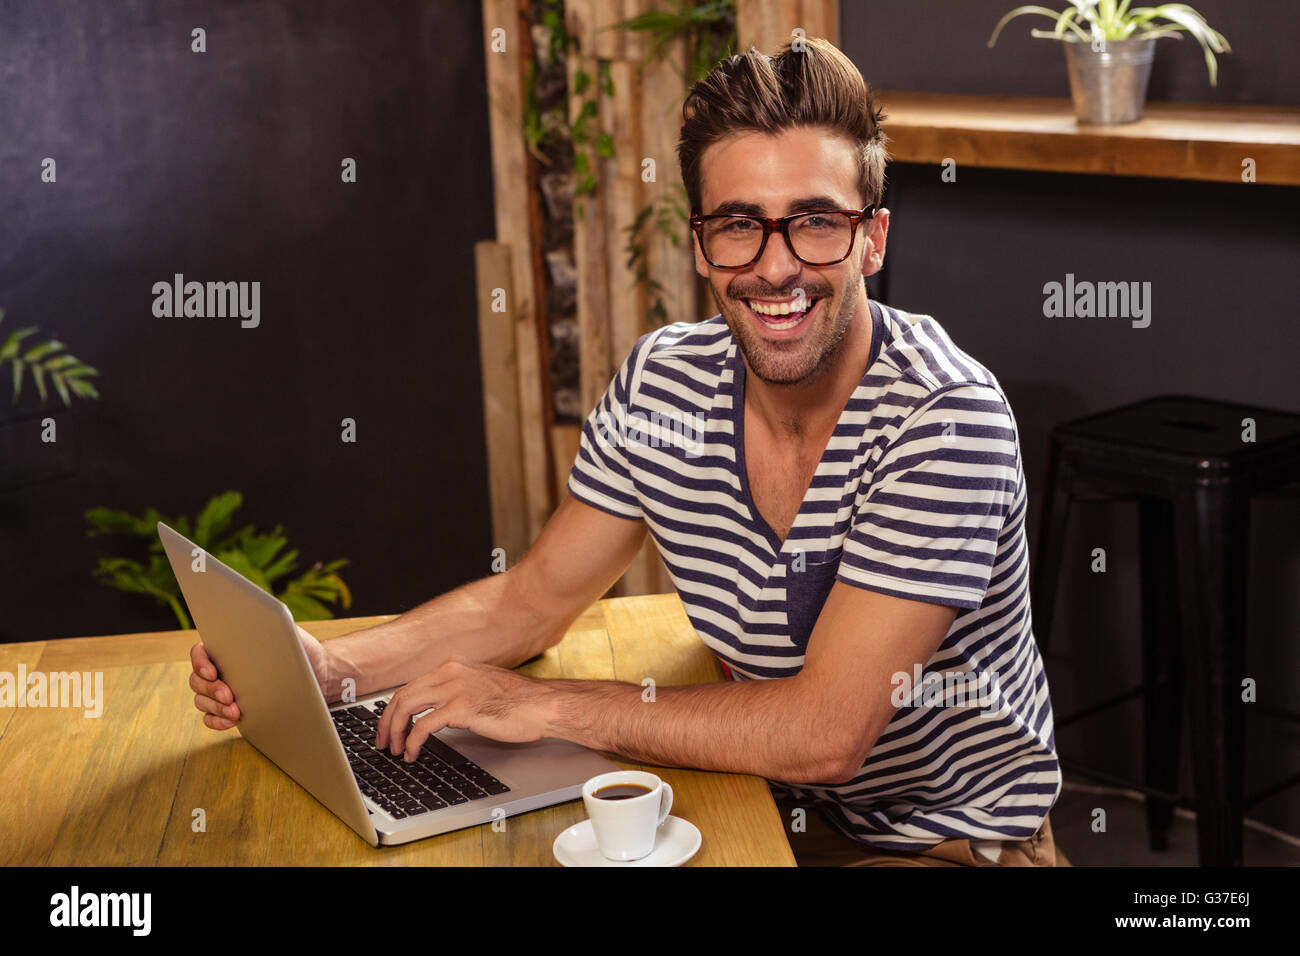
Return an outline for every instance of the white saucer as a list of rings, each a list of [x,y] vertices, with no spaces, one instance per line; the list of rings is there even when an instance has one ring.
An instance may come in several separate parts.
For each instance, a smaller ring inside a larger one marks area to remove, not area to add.
[[[601,855],[590,819],[563,830],[553,843],[553,852],[557,860],[566,867],[678,867],[695,855],[702,843],[700,831],[688,821],[669,815],[659,829],[654,850],[646,857],[632,861],[612,861]]]

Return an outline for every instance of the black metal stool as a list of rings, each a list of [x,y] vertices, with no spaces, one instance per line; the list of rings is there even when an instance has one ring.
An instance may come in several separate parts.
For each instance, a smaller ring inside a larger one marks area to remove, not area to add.
[[[1245,609],[1250,497],[1300,481],[1300,415],[1185,396],[1160,396],[1054,427],[1052,432],[1047,477],[1032,585],[1035,634],[1044,655],[1049,641],[1070,500],[1081,487],[1110,498],[1136,497],[1139,502],[1143,660],[1143,684],[1055,722],[1057,729],[1139,695],[1144,698],[1145,786],[1135,787],[1147,795],[1147,817],[1152,849],[1163,849],[1178,794],[1183,690],[1189,693],[1198,849],[1200,865],[1242,865],[1242,818],[1247,807],[1300,781],[1298,773],[1246,798],[1244,791],[1242,680],[1245,660]],[[1258,712],[1297,722],[1300,715],[1254,702]],[[1063,759],[1062,766],[1129,786],[1134,785]],[[1255,441],[1244,441],[1244,419],[1254,419]]]

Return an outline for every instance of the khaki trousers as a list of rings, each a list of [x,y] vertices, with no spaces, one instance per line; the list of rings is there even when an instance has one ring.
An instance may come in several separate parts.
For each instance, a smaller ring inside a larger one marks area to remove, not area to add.
[[[798,866],[934,866],[941,867],[964,866],[1072,866],[1054,843],[1049,816],[1034,835],[1025,840],[977,841],[966,839],[947,839],[923,851],[909,852],[881,850],[865,846],[844,835],[827,821],[815,807],[799,803],[788,797],[776,796],[776,801]],[[798,807],[804,808],[805,832],[791,832],[792,811]]]

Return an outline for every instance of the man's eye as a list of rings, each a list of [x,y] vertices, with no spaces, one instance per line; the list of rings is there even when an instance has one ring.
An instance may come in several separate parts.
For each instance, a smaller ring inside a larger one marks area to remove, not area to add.
[[[749,231],[755,228],[755,224],[751,221],[747,220],[735,220],[724,225],[723,231],[728,232],[738,232]]]

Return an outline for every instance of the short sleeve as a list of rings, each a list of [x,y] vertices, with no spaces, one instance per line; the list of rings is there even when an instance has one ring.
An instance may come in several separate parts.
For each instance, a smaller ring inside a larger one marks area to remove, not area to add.
[[[626,424],[638,357],[650,334],[641,337],[612,380],[606,391],[583,425],[579,450],[569,474],[568,491],[577,499],[616,516],[636,520],[643,517],[623,436],[627,434]]]
[[[904,598],[969,609],[981,607],[996,558],[1000,535],[1017,496],[1020,471],[1015,423],[1006,401],[994,387],[965,383],[938,393],[910,415],[883,453],[855,513],[845,539],[837,579],[856,586]]]

